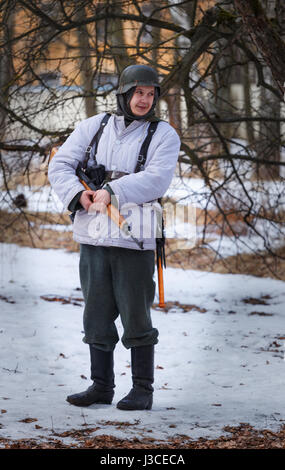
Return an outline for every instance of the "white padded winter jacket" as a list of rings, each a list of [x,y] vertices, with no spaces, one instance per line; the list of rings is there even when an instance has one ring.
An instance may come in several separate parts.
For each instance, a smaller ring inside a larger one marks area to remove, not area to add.
[[[143,171],[134,174],[140,148],[147,134],[149,122],[141,120],[133,122],[126,128],[123,116],[112,115],[105,127],[98,146],[96,158],[97,162],[105,165],[106,171],[112,170],[130,173],[108,184],[116,196],[121,214],[128,220],[133,233],[143,244],[143,250],[154,250],[156,246],[156,217],[159,206],[156,201],[164,195],[170,184],[175,170],[180,148],[180,139],[174,128],[164,121],[160,121],[149,146],[146,163]],[[48,172],[49,180],[53,189],[67,210],[70,203],[79,192],[85,189],[75,174],[78,163],[84,160],[86,149],[97,131],[105,114],[102,113],[82,121],[71,134],[50,162]],[[76,212],[73,229],[73,236],[75,241],[85,244],[105,246],[115,246],[134,249],[140,249],[136,243],[128,236],[122,233],[105,214],[82,210]]]

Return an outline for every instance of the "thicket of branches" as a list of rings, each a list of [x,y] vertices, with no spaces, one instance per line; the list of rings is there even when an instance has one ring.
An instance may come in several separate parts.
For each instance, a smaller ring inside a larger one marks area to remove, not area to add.
[[[0,5],[1,34],[0,39],[0,162],[2,174],[2,202],[14,207],[15,213],[25,215],[26,208],[15,205],[14,176],[21,174],[28,175],[39,168],[39,163],[45,160],[52,145],[65,139],[79,120],[114,107],[114,90],[117,84],[117,76],[125,66],[134,63],[146,63],[156,68],[161,78],[162,96],[158,112],[178,130],[182,141],[179,163],[181,185],[187,184],[195,178],[203,183],[203,189],[195,192],[192,185],[185,203],[200,205],[201,215],[198,224],[201,230],[200,244],[206,243],[211,237],[213,226],[221,237],[230,236],[236,241],[237,253],[246,247],[268,262],[268,256],[285,259],[282,244],[284,237],[284,146],[285,115],[283,97],[285,76],[285,4],[279,0],[230,1],[196,0],[155,0],[151,1],[131,0],[33,0],[1,0]],[[12,223],[2,213],[1,222],[2,230]],[[219,246],[215,245],[216,254],[220,255]]]

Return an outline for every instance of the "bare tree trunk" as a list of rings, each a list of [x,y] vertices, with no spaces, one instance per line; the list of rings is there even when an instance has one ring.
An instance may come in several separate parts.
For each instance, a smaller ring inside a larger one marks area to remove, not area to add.
[[[226,43],[224,39],[217,42],[218,51],[222,53],[219,63],[216,70],[213,75],[214,81],[214,88],[213,93],[214,97],[213,110],[216,116],[221,118],[233,115],[233,109],[231,99],[231,83],[230,76],[232,72],[232,67],[234,63],[232,55],[232,48],[226,48]],[[211,144],[211,152],[215,155],[223,154],[225,151],[223,143],[213,127],[209,127],[209,134],[212,135]],[[217,129],[224,139],[232,139],[234,132],[231,124],[217,124]],[[219,177],[223,177],[220,165],[221,162],[213,160],[215,161],[210,162],[208,168],[212,177],[218,176]]]
[[[159,53],[159,45],[161,38],[161,32],[160,28],[153,27],[151,32],[152,44],[151,57],[153,65],[153,66],[157,71],[159,74],[159,70],[157,68],[156,64],[159,64],[160,60]],[[160,117],[161,117],[161,110],[160,103],[158,100],[158,103],[156,107],[156,115]],[[152,4],[155,8],[158,6],[158,2],[156,1]]]
[[[167,103],[169,116],[169,123],[175,128],[179,135],[181,135],[182,128],[181,113],[181,87],[178,85],[171,87],[165,99]],[[175,58],[174,60],[178,60],[178,54],[176,48],[174,54]],[[175,42],[177,49],[178,47],[177,40]]]
[[[260,126],[260,133],[259,140],[256,146],[257,150],[257,158],[264,159],[271,161],[280,162],[280,149],[281,145],[280,124],[278,120],[280,117],[280,100],[268,90],[262,87],[261,89],[260,112],[265,117],[269,117],[276,118],[276,121],[261,121]],[[257,176],[266,180],[273,178],[279,178],[279,171],[280,169],[278,165],[266,165],[257,165]],[[269,69],[265,67],[264,72],[267,77],[267,82],[270,83],[271,74]]]
[[[272,75],[280,92],[280,98],[283,98],[285,77],[285,44],[281,36],[278,32],[277,28],[273,26],[273,23],[269,21],[263,8],[259,0],[234,0],[235,7],[241,15],[246,29],[251,37],[267,65],[271,69]]]
[[[170,88],[168,94],[165,98],[168,106],[169,118],[169,122],[175,129],[181,136],[182,130],[181,102],[182,87],[180,83]],[[185,20],[187,17],[187,27],[189,28],[194,25],[195,21],[197,5],[197,1],[187,3],[183,4],[174,13],[170,8],[170,16],[175,22],[179,17],[179,10],[180,10]],[[179,40],[177,37],[175,40],[174,59],[174,63],[178,63],[183,53],[181,55]],[[189,84],[189,70],[185,74],[185,78],[183,81],[183,88],[188,88]],[[185,98],[186,100],[189,99],[189,93],[185,92]],[[188,105],[189,103],[192,111],[192,101],[191,105],[188,100]],[[190,123],[191,118],[187,119]]]
[[[243,81],[244,95],[244,99],[245,115],[250,118],[252,117],[252,113],[251,92],[251,81],[249,71],[249,64],[248,62],[244,65],[243,74]],[[250,120],[246,120],[246,134],[248,143],[251,148],[254,143],[255,139],[254,134],[254,129],[253,124]]]
[[[179,135],[180,134],[181,134],[182,123],[181,122],[181,88],[177,86],[171,88],[166,98],[165,98],[168,106],[169,118],[169,123],[175,128]]]
[[[169,120],[170,125],[171,125],[175,128],[179,135],[181,135],[182,128],[181,107],[181,87],[177,85],[178,86],[173,86],[169,91],[167,96],[165,97],[168,106]]]
[[[107,27],[107,41],[110,51],[110,55],[114,59],[117,71],[120,74],[123,69],[134,62],[134,59],[130,59],[127,52],[125,39],[124,32],[124,27],[121,18],[113,18],[108,20]],[[117,0],[110,0],[107,2],[111,8],[113,13],[120,12],[122,7],[119,5]]]
[[[13,61],[13,56],[11,42],[9,42],[13,36],[14,22],[14,16],[13,12],[14,8],[14,2],[5,1],[5,7],[2,12],[1,17],[1,22],[3,26],[0,35],[2,42],[8,44],[1,49],[0,50],[0,138],[4,137],[5,131],[5,122],[7,114],[4,108],[7,104],[9,95],[9,89],[12,84],[14,74]]]
[[[190,25],[193,27],[195,23],[197,11],[198,4],[198,0],[195,0],[189,3],[186,3],[183,7],[187,13],[189,17]]]
[[[97,113],[96,101],[96,97],[93,95],[97,92],[94,88],[94,74],[91,57],[91,50],[90,46],[88,29],[86,24],[82,24],[76,31],[77,36],[78,40],[79,50],[79,59],[80,71],[81,85],[84,91],[85,95],[85,106],[86,116],[90,117]],[[76,11],[75,17],[78,22],[82,22],[86,17],[86,12],[84,6]]]

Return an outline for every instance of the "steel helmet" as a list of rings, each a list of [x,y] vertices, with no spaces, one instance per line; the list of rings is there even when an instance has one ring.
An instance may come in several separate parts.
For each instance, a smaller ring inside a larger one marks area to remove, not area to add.
[[[158,96],[160,93],[160,87],[157,72],[152,67],[145,65],[130,65],[123,70],[120,76],[118,89],[116,93],[121,94],[125,93],[133,87],[138,86],[152,86],[156,87],[158,91]]]

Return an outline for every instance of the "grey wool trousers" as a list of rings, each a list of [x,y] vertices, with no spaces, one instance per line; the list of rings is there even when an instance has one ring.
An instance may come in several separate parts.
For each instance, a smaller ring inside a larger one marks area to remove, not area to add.
[[[80,279],[85,305],[83,316],[84,343],[93,344],[99,349],[106,351],[113,351],[119,338],[115,321],[120,314],[123,330],[122,343],[127,349],[138,346],[155,345],[158,341],[158,330],[152,326],[150,309],[154,300],[155,290],[154,272],[155,252],[151,250],[142,251],[117,247],[105,247],[80,244],[80,261],[79,265]]]

